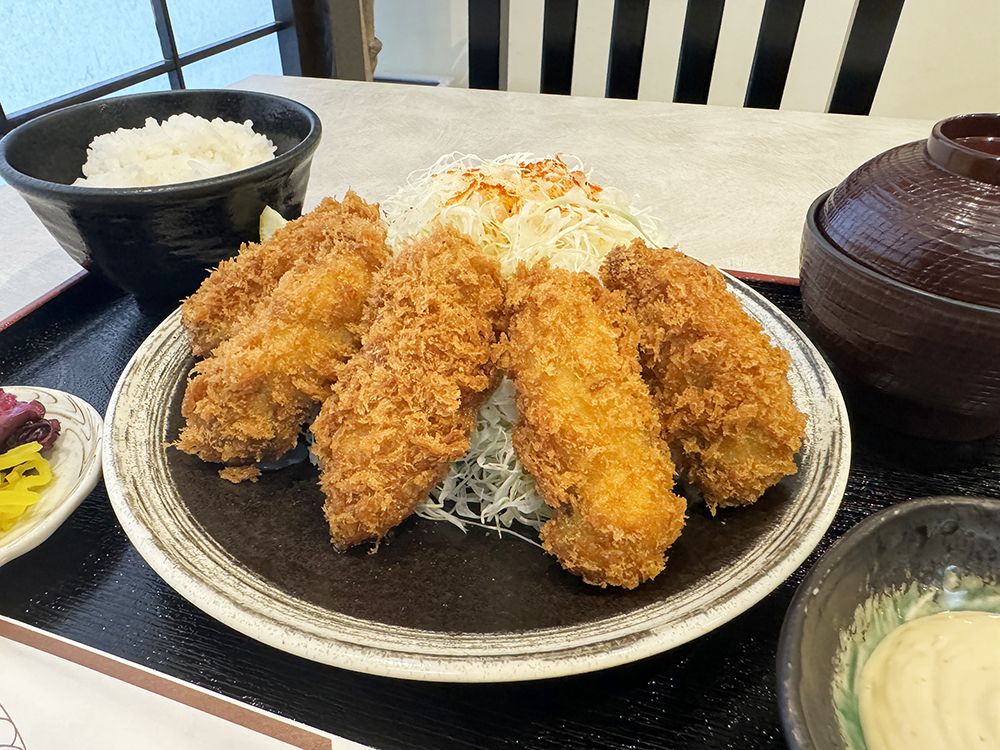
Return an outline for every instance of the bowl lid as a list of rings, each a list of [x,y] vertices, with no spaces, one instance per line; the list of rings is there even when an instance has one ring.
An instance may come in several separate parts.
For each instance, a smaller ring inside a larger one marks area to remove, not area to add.
[[[901,145],[876,156],[853,172],[833,190],[817,215],[817,224],[825,236],[852,259],[895,280],[941,296],[991,307],[1000,307],[1000,114],[975,114],[950,118],[936,124],[927,140]]]
[[[950,118],[936,123],[927,142],[928,159],[941,168],[960,176],[987,183],[1000,186],[1000,114],[972,114]]]

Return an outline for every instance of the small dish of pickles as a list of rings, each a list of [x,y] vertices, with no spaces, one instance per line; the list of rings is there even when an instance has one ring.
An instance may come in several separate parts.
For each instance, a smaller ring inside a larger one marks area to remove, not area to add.
[[[93,489],[101,475],[101,451],[103,420],[94,408],[79,397],[54,389],[26,386],[3,386],[0,390],[0,432],[4,432],[0,452],[0,566],[40,545],[63,523]]]

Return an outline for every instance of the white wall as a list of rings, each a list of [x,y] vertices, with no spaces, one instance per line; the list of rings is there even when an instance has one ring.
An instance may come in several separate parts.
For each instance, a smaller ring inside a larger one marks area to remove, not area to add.
[[[873,115],[934,119],[965,112],[1000,111],[1000,2],[996,0],[906,0],[872,110]],[[467,0],[375,0],[375,33],[383,43],[375,76],[439,78],[454,86],[467,86]],[[782,104],[782,109],[826,111],[857,0],[806,0]],[[765,0],[731,0],[725,7],[709,104],[742,106]],[[639,99],[671,101],[686,0],[651,0]],[[572,94],[584,96],[603,96],[614,0],[580,0]],[[508,90],[538,92],[542,33],[542,0],[509,0]]]
[[[382,43],[375,72],[376,77],[427,78],[444,79],[449,86],[468,86],[468,17],[466,0],[374,0],[375,22],[375,35]]]
[[[1000,0],[905,0],[894,40],[870,114],[919,118],[937,119],[954,114],[1000,110]]]

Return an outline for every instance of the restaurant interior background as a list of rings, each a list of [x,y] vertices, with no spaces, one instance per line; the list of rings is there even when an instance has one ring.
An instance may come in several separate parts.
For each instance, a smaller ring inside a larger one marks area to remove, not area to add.
[[[162,53],[149,0],[2,0],[0,14],[0,104],[9,119],[19,111],[161,60]],[[1000,110],[1000,4],[995,0],[904,0],[870,115],[935,119],[959,113]],[[468,85],[468,3],[464,0],[375,0],[375,34],[382,43],[375,78],[461,87]],[[781,108],[825,112],[858,0],[805,0]],[[274,21],[273,0],[168,0],[166,4],[179,51],[183,54]],[[742,106],[765,0],[741,0],[725,3],[708,104]],[[672,99],[679,41],[688,0],[650,0],[639,99],[668,101]],[[571,94],[603,97],[614,0],[579,0]],[[186,87],[224,87],[253,74],[281,74],[282,68],[274,33],[184,66]],[[539,0],[509,0],[507,89],[538,92],[544,3]],[[132,87],[127,92],[168,89],[171,85],[165,73]]]
[[[892,43],[870,115],[937,120],[957,113],[1000,110],[1000,4],[995,0],[904,0]],[[376,35],[383,43],[375,76],[406,78],[418,74],[457,86],[467,85],[467,3],[463,0],[375,0]],[[827,109],[843,49],[858,0],[805,0],[782,102],[781,109],[822,112]],[[742,107],[766,0],[741,0],[725,3],[708,104]],[[650,0],[638,98],[642,100],[672,101],[679,43],[688,0]],[[572,95],[604,96],[614,0],[580,0],[578,7]],[[538,92],[541,55],[543,4],[540,0],[510,0],[507,88],[512,91]]]

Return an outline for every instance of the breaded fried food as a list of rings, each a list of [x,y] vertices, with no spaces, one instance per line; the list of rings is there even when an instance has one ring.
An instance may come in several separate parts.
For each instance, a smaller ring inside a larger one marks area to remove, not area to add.
[[[327,498],[324,507],[333,545],[340,551],[367,540],[380,541],[388,531],[408,517],[446,473],[450,463],[467,453],[477,408],[494,379],[497,350],[497,329],[502,326],[504,287],[498,262],[453,228],[447,226],[403,249],[377,280],[365,314],[368,327],[360,350],[347,364],[311,429],[321,470],[320,484]]]
[[[637,239],[628,246],[618,247],[607,256],[599,273],[606,287],[623,291],[639,322],[641,360],[655,403],[662,416],[662,434],[671,447],[680,472],[700,491],[713,515],[717,507],[749,505],[783,477],[797,472],[794,456],[802,444],[807,418],[795,407],[788,379],[790,355],[773,344],[758,322],[745,311],[720,272],[674,249],[656,249]]]
[[[543,260],[530,267],[522,263],[518,267],[508,289],[509,339],[501,364],[516,385],[519,420],[514,430],[514,446],[521,461],[534,478],[541,496],[555,510],[541,530],[542,545],[566,569],[593,585],[632,588],[662,572],[666,550],[682,532],[686,503],[673,492],[674,468],[667,445],[661,440],[659,419],[639,370],[637,325],[621,294],[605,290],[593,275],[552,268]]]
[[[196,364],[187,386],[181,409],[185,422],[175,446],[206,461],[226,463],[221,476],[234,482],[256,478],[259,472],[253,463],[275,459],[296,445],[302,426],[329,394],[343,364],[360,346],[360,320],[377,272],[391,259],[383,230],[370,219],[362,224],[349,213],[344,223],[332,230],[324,252],[298,262],[282,276],[272,293],[238,323],[231,335],[214,349],[212,355]]]
[[[247,243],[242,246],[238,255],[222,262],[181,306],[181,321],[195,356],[204,357],[237,330],[240,319],[249,315],[273,292],[281,278],[298,262],[312,260],[326,254],[343,239],[361,239],[371,244],[384,242],[384,233],[379,224],[379,207],[361,200],[353,191],[348,191],[342,203],[327,197],[313,210],[279,229],[267,240],[261,243]]]

